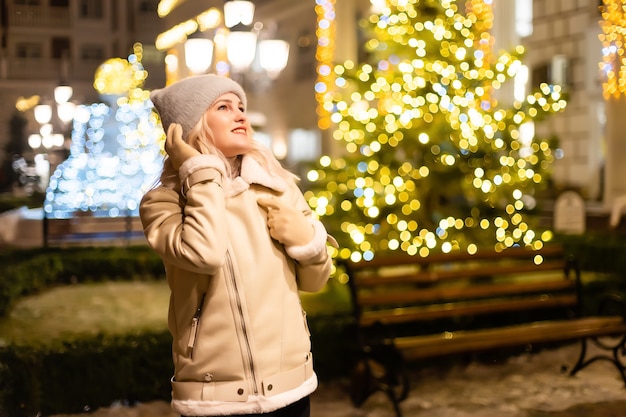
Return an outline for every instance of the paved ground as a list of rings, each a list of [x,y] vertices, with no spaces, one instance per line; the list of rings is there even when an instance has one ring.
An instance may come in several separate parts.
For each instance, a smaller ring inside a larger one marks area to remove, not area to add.
[[[464,366],[451,366],[444,369],[433,367],[415,372],[413,376],[414,384],[408,399],[402,403],[403,417],[626,417],[626,387],[614,366],[608,362],[596,362],[572,378],[567,373],[567,369],[577,357],[579,345],[570,345],[561,348],[516,356],[495,364],[474,363]],[[322,384],[312,398],[312,417],[394,417],[393,410],[384,395],[378,393],[369,398],[358,410],[350,402],[346,393],[346,380]],[[90,413],[94,417],[177,417],[166,402],[155,402],[132,407],[113,406]],[[54,416],[59,417],[79,417],[75,416]]]

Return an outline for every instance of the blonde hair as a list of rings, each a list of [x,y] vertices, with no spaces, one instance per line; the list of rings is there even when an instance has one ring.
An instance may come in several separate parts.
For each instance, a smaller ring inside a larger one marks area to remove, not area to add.
[[[231,167],[229,162],[222,152],[215,146],[212,132],[204,115],[190,131],[187,138],[187,143],[202,154],[213,154],[220,158],[224,163],[228,176],[232,178]],[[299,182],[300,178],[296,175],[282,166],[282,165],[267,147],[251,138],[253,147],[246,155],[253,158],[272,175],[287,181]],[[167,157],[164,162],[163,169],[160,177],[160,181],[162,185],[172,188],[178,187],[180,180],[177,171],[173,166],[169,157]]]

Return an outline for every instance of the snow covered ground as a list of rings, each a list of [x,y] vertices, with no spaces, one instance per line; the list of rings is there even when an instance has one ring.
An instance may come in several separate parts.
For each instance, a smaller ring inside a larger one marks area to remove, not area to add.
[[[523,354],[495,364],[473,363],[466,366],[454,366],[447,369],[428,368],[415,373],[413,386],[409,398],[402,403],[401,407],[405,417],[626,417],[626,389],[619,373],[611,363],[604,361],[596,362],[572,377],[567,374],[567,370],[577,358],[579,346],[575,344],[531,354]],[[354,408],[348,398],[343,380],[322,384],[312,398],[312,417],[395,417],[391,406],[382,392],[375,394],[360,408]],[[159,401],[132,407],[114,406],[97,410],[90,415],[98,417],[177,417],[166,402]]]

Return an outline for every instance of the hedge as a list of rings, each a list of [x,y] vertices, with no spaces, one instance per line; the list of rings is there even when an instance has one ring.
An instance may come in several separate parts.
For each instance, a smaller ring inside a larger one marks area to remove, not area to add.
[[[0,348],[0,416],[28,417],[85,412],[110,405],[114,402],[132,403],[171,398],[169,378],[172,374],[171,338],[168,332],[147,332],[122,335],[76,335],[72,340],[46,341],[30,345],[9,344]],[[148,246],[124,247],[56,248],[8,251],[0,254],[0,264],[4,266],[0,272],[0,316],[7,314],[15,301],[22,296],[39,292],[51,286],[117,280],[152,280],[164,278],[164,269],[161,261]],[[308,316],[317,373],[320,379],[331,379],[345,374],[352,364],[344,358],[355,357],[350,351],[355,337],[345,337],[351,324],[350,317],[320,314],[314,317]]]
[[[167,332],[147,331],[140,334],[114,335],[81,335],[72,340],[50,343],[45,341],[29,346],[11,344],[0,347],[0,416],[29,417],[83,412],[110,405],[117,400],[128,403],[170,399],[169,377],[172,373],[170,346],[172,340]],[[55,248],[5,251],[0,257],[0,316],[7,314],[16,299],[27,294],[32,294],[54,285],[111,280],[146,280],[163,278],[163,266],[159,258],[146,246],[131,247]],[[626,270],[626,247],[621,236],[588,235],[582,236],[560,236],[556,239],[578,258],[583,271],[598,271],[600,278],[585,285],[585,297],[589,311],[595,310],[602,294],[609,288],[623,294],[626,289],[624,274]],[[321,380],[347,376],[356,358],[356,340],[351,318],[346,314],[330,315],[318,314],[309,316],[309,322],[317,373]]]

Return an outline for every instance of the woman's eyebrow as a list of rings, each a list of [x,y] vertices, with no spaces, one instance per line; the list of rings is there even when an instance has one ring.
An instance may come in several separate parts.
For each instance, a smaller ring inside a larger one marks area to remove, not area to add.
[[[215,104],[224,103],[232,103],[232,100],[228,99],[219,99],[215,101]]]
[[[239,103],[235,103],[235,101],[231,99],[227,98],[222,98],[224,99],[220,99],[216,100],[215,104],[222,103],[234,104],[238,104]]]

